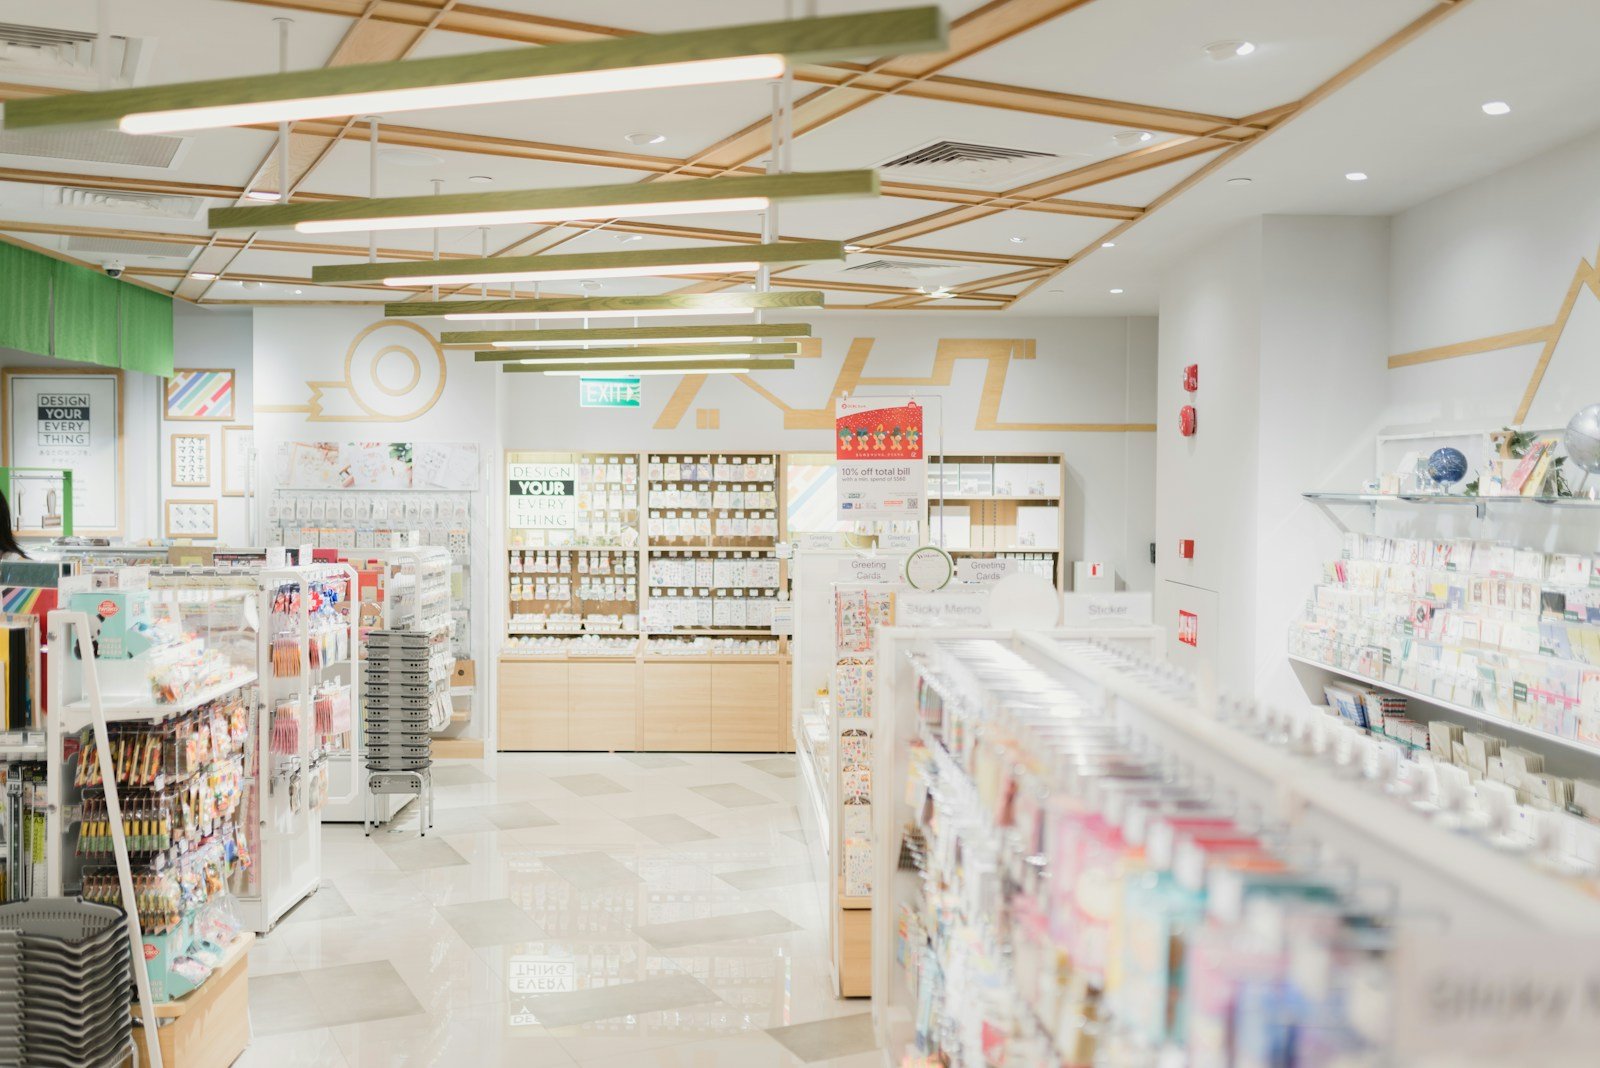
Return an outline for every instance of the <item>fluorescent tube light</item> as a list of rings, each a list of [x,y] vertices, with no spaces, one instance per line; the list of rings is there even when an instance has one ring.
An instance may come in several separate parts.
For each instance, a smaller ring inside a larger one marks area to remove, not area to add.
[[[442,318],[453,321],[559,319],[649,317],[708,315],[743,315],[752,313],[755,309],[751,307],[625,309],[602,309],[575,311],[473,312],[445,313]]]
[[[580,207],[449,213],[381,218],[368,217],[345,220],[309,220],[296,223],[293,228],[300,233],[333,233],[374,230],[424,229],[443,227],[474,227],[498,225],[544,223],[619,218],[755,212],[767,210],[771,205],[770,197],[740,197],[715,200],[682,200],[657,203],[623,202]]]
[[[713,273],[705,264],[682,263],[678,264],[625,266],[603,268],[581,268],[511,271],[484,273],[445,273],[434,275],[387,277],[382,280],[384,286],[397,287],[567,280],[592,278],[647,277],[678,273]],[[747,260],[729,260],[714,264],[714,272],[754,272],[761,264]]]
[[[719,245],[607,252],[547,254],[386,263],[365,262],[314,266],[311,278],[322,285],[379,281],[389,287],[560,280],[735,272],[753,272],[762,265],[792,264],[844,259],[841,243],[834,241],[798,241],[748,245]]]
[[[742,315],[758,308],[780,309],[823,306],[822,294],[816,290],[788,290],[768,292],[668,294],[650,296],[570,297],[428,301],[400,301],[384,305],[384,316],[409,318],[428,317],[483,320],[557,318],[616,318],[659,315]],[[761,328],[742,327],[736,332],[762,334]],[[722,332],[712,328],[711,334]]]
[[[703,343],[728,343],[751,342],[756,339],[751,334],[717,337],[641,337],[628,339],[628,343],[641,345],[672,343],[694,344]],[[498,341],[490,343],[492,348],[509,350],[534,349],[545,347],[570,347],[575,343],[572,339],[566,340],[522,341]]]
[[[783,55],[769,54],[484,81],[454,83],[351,93],[201,106],[128,114],[119,119],[118,128],[128,134],[157,134],[289,122],[337,116],[378,114],[692,86],[781,78],[787,66]]]
[[[129,133],[143,134],[475,105],[778,78],[792,65],[945,50],[949,39],[944,17],[937,6],[918,7],[528,47],[465,55],[452,55],[33,98],[6,104],[6,129],[64,125],[115,126]]]
[[[753,368],[746,366],[728,366],[730,367],[702,368],[693,370],[673,369],[656,369],[638,368],[627,371],[628,375],[638,376],[663,375],[716,374],[735,374],[750,373]],[[594,371],[578,370],[558,370],[540,372],[548,376],[569,377],[594,376],[601,368]],[[607,369],[609,373],[616,374],[614,370]]]

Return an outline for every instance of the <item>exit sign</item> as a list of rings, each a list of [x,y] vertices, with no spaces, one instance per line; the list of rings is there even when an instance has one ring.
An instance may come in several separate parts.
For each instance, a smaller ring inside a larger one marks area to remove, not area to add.
[[[641,387],[640,378],[636,376],[583,376],[579,378],[580,392],[580,406],[594,408],[639,408],[641,404]]]

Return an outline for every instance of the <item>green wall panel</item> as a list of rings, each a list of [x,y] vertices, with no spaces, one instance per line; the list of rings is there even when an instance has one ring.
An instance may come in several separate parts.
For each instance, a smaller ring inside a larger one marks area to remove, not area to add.
[[[0,346],[41,354],[48,354],[50,343],[50,300],[54,260],[23,248],[0,242]]]
[[[167,376],[173,366],[173,317],[171,296],[110,278],[97,269],[68,263],[31,250],[0,241],[0,346],[62,359]]]

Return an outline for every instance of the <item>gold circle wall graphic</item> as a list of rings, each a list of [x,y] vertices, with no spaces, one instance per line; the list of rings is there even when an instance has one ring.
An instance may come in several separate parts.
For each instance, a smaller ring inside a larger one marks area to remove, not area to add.
[[[421,379],[421,362],[415,352],[401,346],[389,345],[378,352],[374,358],[373,365],[374,384],[389,397],[404,396],[417,386]],[[384,381],[383,369],[390,357],[401,357],[400,362],[409,362],[409,377],[403,385],[392,386]]]
[[[413,321],[391,319],[377,322],[365,328],[353,340],[346,354],[344,383],[353,402],[372,420],[406,421],[418,418],[432,408],[442,394],[447,379],[447,368],[444,353],[431,333]],[[401,387],[387,386],[379,376],[379,365],[397,356],[409,360],[413,367],[409,380]]]

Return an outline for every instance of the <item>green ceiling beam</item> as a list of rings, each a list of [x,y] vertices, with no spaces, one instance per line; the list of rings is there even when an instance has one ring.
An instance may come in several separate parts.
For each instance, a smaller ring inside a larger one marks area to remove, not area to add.
[[[451,316],[494,318],[591,317],[645,315],[665,313],[706,314],[773,308],[823,307],[823,294],[817,290],[788,290],[780,292],[751,293],[667,294],[648,296],[619,296],[588,298],[551,298],[444,301],[403,301],[384,305],[384,316],[401,318]]]
[[[596,185],[564,188],[497,191],[307,203],[215,208],[208,213],[211,228],[264,230],[292,228],[306,232],[343,232],[356,230],[496,225],[652,216],[689,213],[707,202],[759,200],[777,202],[875,196],[879,193],[878,175],[872,170],[839,171],[708,178],[693,181]],[[697,210],[762,210],[763,204],[734,207],[710,205]]]
[[[6,129],[61,125],[118,125],[127,132],[150,133],[499,102],[775,77],[773,57],[783,57],[790,65],[944,50],[949,42],[945,20],[938,7],[926,6],[545,46],[169,84],[99,92],[74,93],[11,101],[5,107]]]
[[[644,357],[714,358],[729,359],[743,356],[756,357],[780,357],[797,355],[799,346],[792,343],[740,343],[719,345],[697,344],[670,344],[623,347],[542,349],[498,349],[476,352],[476,362],[563,362],[593,360],[626,360]]]
[[[594,342],[627,342],[641,340],[667,342],[680,338],[715,339],[734,337],[773,338],[811,337],[811,324],[771,324],[741,323],[734,324],[580,328],[576,329],[445,331],[440,334],[441,345],[448,347],[472,347],[503,342],[532,342],[580,344]]]
[[[749,370],[788,370],[794,367],[793,359],[754,359],[747,361],[705,360],[688,360],[666,363],[643,363],[636,365],[575,362],[527,364],[508,363],[501,366],[502,371],[522,373],[579,373],[598,376],[624,374],[665,374],[728,373],[734,368]]]
[[[373,263],[369,262],[313,266],[312,282],[329,285],[397,279],[420,284],[444,284],[565,278],[649,276],[658,273],[708,273],[742,264],[769,265],[845,260],[843,245],[837,241],[796,241],[754,245],[721,245],[608,252]],[[607,274],[622,271],[629,274]]]

